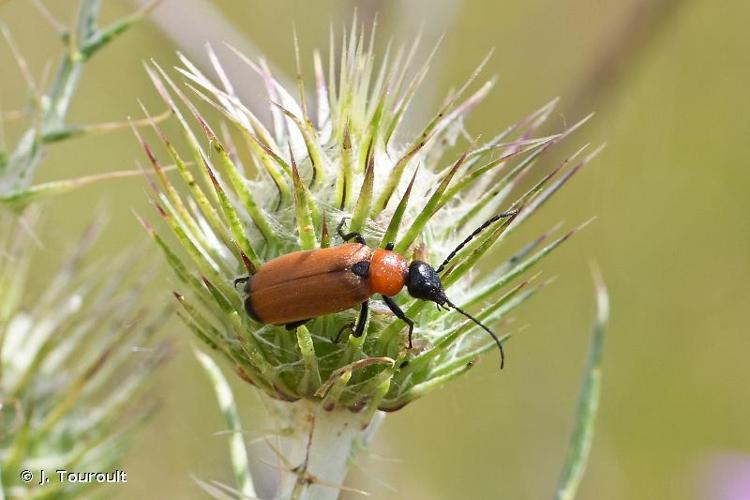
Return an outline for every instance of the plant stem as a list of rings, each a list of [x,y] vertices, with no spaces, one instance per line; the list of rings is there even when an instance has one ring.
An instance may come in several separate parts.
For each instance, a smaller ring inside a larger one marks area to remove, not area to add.
[[[344,483],[352,461],[359,451],[366,449],[379,427],[384,415],[382,412],[376,412],[372,420],[367,420],[368,411],[357,413],[344,409],[325,410],[321,404],[303,400],[295,403],[273,402],[274,419],[282,425],[282,431],[277,452],[282,473],[276,498],[281,499],[306,500],[332,500],[338,498]]]
[[[593,441],[596,416],[599,404],[601,390],[602,368],[602,357],[607,325],[609,320],[609,301],[607,289],[599,273],[598,268],[594,268],[594,278],[596,290],[597,312],[588,357],[587,365],[579,398],[577,413],[564,467],[553,500],[574,500],[580,483],[586,468]]]
[[[56,75],[47,93],[41,99],[40,120],[25,132],[11,155],[4,171],[0,172],[0,193],[10,192],[26,188],[31,184],[34,172],[41,162],[44,137],[64,128],[64,122],[76,89],[79,83],[85,60],[75,45],[88,39],[95,28],[95,23],[101,7],[100,0],[83,0],[80,7],[77,29],[74,34],[74,39],[70,41],[70,34],[66,38],[69,45],[58,65]]]
[[[31,185],[35,171],[42,162],[44,145],[73,135],[78,129],[69,127],[66,123],[66,117],[75,93],[78,88],[85,63],[100,49],[128,28],[148,11],[154,3],[150,3],[142,9],[103,28],[98,28],[97,21],[101,8],[101,0],[81,0],[76,28],[61,35],[66,48],[58,65],[55,77],[46,92],[39,97],[38,114],[35,121],[23,135],[5,164],[0,163],[0,195],[24,190]]]

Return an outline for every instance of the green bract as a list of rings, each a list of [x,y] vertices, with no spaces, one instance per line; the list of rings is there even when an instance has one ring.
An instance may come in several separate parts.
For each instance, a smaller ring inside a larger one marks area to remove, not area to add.
[[[396,410],[468,370],[479,356],[496,347],[484,331],[456,312],[439,310],[402,292],[395,300],[416,323],[414,352],[406,352],[406,325],[374,299],[365,335],[358,339],[346,333],[357,317],[357,309],[319,317],[291,332],[282,327],[257,323],[244,313],[242,292],[233,287],[233,279],[256,271],[264,262],[286,253],[341,244],[334,228],[343,217],[350,217],[349,230],[362,232],[373,248],[391,242],[410,260],[415,254],[436,266],[455,246],[492,215],[515,208],[518,216],[497,221],[459,251],[441,275],[452,301],[507,338],[511,333],[507,322],[510,312],[545,284],[521,276],[578,229],[553,237],[553,230],[515,251],[512,257],[481,277],[471,272],[483,256],[516,229],[593,156],[582,149],[536,181],[528,182],[543,154],[568,136],[582,121],[554,135],[539,137],[539,129],[556,106],[553,101],[486,142],[472,137],[464,130],[464,119],[487,95],[493,82],[476,83],[486,59],[415,136],[402,131],[402,123],[429,67],[416,65],[414,48],[389,49],[377,64],[372,42],[353,30],[337,55],[332,48],[327,74],[319,54],[314,54],[315,94],[311,101],[299,74],[296,98],[275,79],[264,60],[254,62],[237,53],[265,82],[273,122],[267,126],[237,96],[220,63],[210,47],[209,52],[218,84],[182,55],[180,72],[187,85],[180,85],[154,62],[146,68],[164,102],[172,111],[187,140],[187,151],[178,151],[157,124],[153,124],[163,152],[139,137],[159,180],[153,187],[153,202],[163,222],[157,228],[143,222],[180,281],[175,295],[182,307],[180,315],[197,337],[224,355],[241,377],[274,398],[287,401],[306,399],[320,402],[327,408],[343,407],[366,412]],[[216,108],[231,126],[222,132],[198,110],[198,103]],[[161,166],[167,162],[175,164],[180,179],[173,183]],[[333,341],[343,329],[342,340]]]
[[[44,291],[32,300],[26,297],[26,281],[32,268],[34,213],[28,213],[17,220],[0,213],[0,493],[12,498],[68,497],[96,487],[97,483],[59,482],[55,470],[109,472],[122,461],[125,441],[147,413],[133,402],[145,388],[144,380],[164,355],[164,349],[157,347],[152,338],[158,326],[166,321],[167,314],[146,311],[140,299],[144,284],[129,280],[135,262],[132,256],[102,265],[87,264],[85,257],[99,230],[96,224],[81,238],[75,250],[62,261],[57,272],[46,278]],[[40,487],[39,470],[47,471],[50,483]],[[23,481],[22,470],[30,471],[35,475],[32,481]]]

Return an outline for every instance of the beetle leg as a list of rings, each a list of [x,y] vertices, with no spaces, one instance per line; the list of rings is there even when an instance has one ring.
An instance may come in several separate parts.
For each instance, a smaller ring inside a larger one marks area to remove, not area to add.
[[[339,341],[343,332],[348,329],[349,330],[354,331],[354,323],[347,323],[339,330],[334,340],[333,339],[333,343],[337,344]]]
[[[367,244],[365,239],[364,238],[360,233],[356,232],[352,232],[345,234],[339,233],[343,240],[346,241],[353,239],[358,243],[363,245]]]
[[[347,219],[349,219],[349,217],[343,217],[338,224],[336,230],[339,235],[342,235],[343,233],[343,227]]]
[[[353,332],[354,337],[361,337],[364,333],[365,326],[367,321],[368,311],[368,307],[369,301],[364,301],[361,305],[359,317],[356,326],[354,333]]]
[[[337,227],[337,232],[340,237],[345,241],[350,241],[348,240],[354,239],[358,243],[363,244],[361,245],[366,245],[366,242],[364,238],[360,233],[356,232],[344,233],[343,228],[344,224],[348,217],[344,217],[340,222]]]
[[[413,349],[412,340],[414,324],[413,320],[407,317],[405,314],[391,297],[383,295],[382,297],[384,301],[388,307],[396,316],[407,324],[409,328],[409,335],[408,337],[409,341],[408,345],[409,349]]]
[[[236,288],[237,285],[241,283],[246,283],[250,280],[250,276],[248,275],[249,276],[240,277],[235,279],[233,283],[233,286]]]
[[[309,319],[305,319],[307,320],[302,320],[294,322],[284,324],[285,328],[289,331],[293,330],[311,320]]]

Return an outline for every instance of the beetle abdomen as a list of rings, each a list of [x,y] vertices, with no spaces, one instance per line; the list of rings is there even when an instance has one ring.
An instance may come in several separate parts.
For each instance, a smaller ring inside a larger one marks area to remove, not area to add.
[[[371,292],[367,279],[356,275],[351,270],[351,266],[357,262],[368,261],[373,251],[365,245],[355,244],[347,244],[332,248],[308,251],[295,252],[281,256],[264,264],[252,278],[245,302],[246,310],[255,319],[264,323],[281,324],[304,320],[323,315],[338,312],[355,306],[370,298]]]

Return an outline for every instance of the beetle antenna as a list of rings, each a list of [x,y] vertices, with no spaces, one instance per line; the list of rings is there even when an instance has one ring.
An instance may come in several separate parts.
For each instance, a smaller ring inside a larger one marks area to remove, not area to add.
[[[444,268],[464,246],[489,226],[493,223],[502,218],[509,217],[516,215],[520,211],[517,209],[512,209],[493,216],[482,224],[476,229],[452,251],[445,259],[435,271],[439,274]]]
[[[500,369],[503,369],[505,356],[503,347],[501,342],[494,332],[493,332],[487,327],[474,317],[457,306],[450,301],[446,297],[446,303],[459,313],[465,316],[474,322],[488,333],[496,343],[500,353]]]

